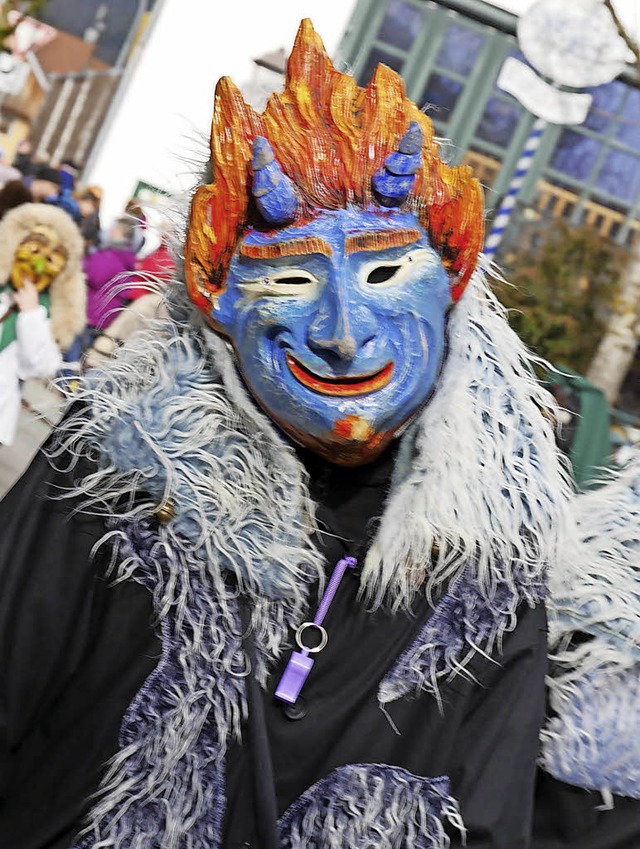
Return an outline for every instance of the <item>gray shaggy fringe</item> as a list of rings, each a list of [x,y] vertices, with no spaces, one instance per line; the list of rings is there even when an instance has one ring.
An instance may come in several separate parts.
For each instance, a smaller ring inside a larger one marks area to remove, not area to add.
[[[636,454],[620,473],[612,473],[603,487],[579,496],[571,506],[572,529],[562,539],[557,566],[550,573],[550,645],[552,662],[549,683],[551,717],[541,735],[543,768],[561,780],[588,788],[640,798],[640,454]]]
[[[177,518],[159,532],[165,539],[200,551],[203,557],[232,571],[244,588],[274,598],[300,594],[300,578],[321,565],[308,539],[315,522],[303,469],[292,448],[251,400],[236,370],[231,351],[187,305],[184,294],[173,291],[173,321],[158,323],[120,351],[112,363],[92,375],[78,397],[86,399],[88,410],[67,422],[59,450],[98,457],[99,469],[78,486],[86,506],[104,513],[149,518],[159,503],[175,502]],[[362,573],[362,592],[371,608],[387,603],[393,610],[408,606],[418,586],[432,593],[471,565],[474,581],[488,601],[505,582],[515,589],[514,570],[521,576],[513,607],[523,595],[534,603],[548,563],[553,561],[572,485],[555,443],[553,427],[543,411],[555,409],[554,401],[533,377],[530,354],[506,322],[503,311],[478,272],[451,317],[447,358],[436,395],[402,438],[394,486]],[[430,568],[425,567],[431,551],[438,552]],[[536,589],[527,595],[527,583]]]
[[[167,546],[197,556],[222,585],[224,573],[234,574],[240,589],[254,597],[289,598],[301,603],[307,583],[318,579],[321,572],[320,557],[310,542],[314,511],[306,489],[305,476],[292,448],[285,446],[265,417],[258,414],[247,415],[234,387],[235,373],[224,343],[215,336],[204,340],[202,330],[174,321],[155,321],[152,328],[121,350],[106,368],[89,372],[84,386],[73,396],[87,406],[64,422],[51,457],[71,457],[71,463],[86,455],[97,462],[97,469],[86,477],[66,497],[80,497],[80,509],[127,520],[152,521],[159,505],[175,505],[175,520],[158,528],[159,539]]]
[[[445,830],[445,822],[464,834],[464,828],[457,804],[449,794],[448,780],[444,778],[424,778],[416,776],[401,768],[375,764],[355,764],[338,768],[307,790],[285,813],[279,822],[282,849],[406,849],[447,849],[451,842]]]

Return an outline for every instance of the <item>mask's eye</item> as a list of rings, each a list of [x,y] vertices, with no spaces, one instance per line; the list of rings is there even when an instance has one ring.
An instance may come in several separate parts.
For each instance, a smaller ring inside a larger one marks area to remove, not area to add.
[[[374,268],[369,272],[366,279],[368,284],[377,284],[391,281],[395,276],[402,266],[398,264],[394,265],[381,265]]]
[[[266,278],[267,281],[279,286],[283,285],[298,286],[308,284],[310,281],[309,277],[297,275],[291,275],[289,276],[282,276],[272,281],[271,278]]]
[[[434,251],[430,249],[416,248],[399,257],[389,257],[389,261],[381,262],[379,258],[365,264],[360,271],[361,279],[367,284],[375,286],[397,286],[406,280],[408,276],[419,269],[424,269],[425,265],[429,263],[437,264],[438,260]]]
[[[271,295],[303,295],[308,294],[317,287],[318,282],[314,275],[302,269],[282,269],[268,276],[262,277],[256,280],[243,281],[239,284],[245,292],[260,296]]]

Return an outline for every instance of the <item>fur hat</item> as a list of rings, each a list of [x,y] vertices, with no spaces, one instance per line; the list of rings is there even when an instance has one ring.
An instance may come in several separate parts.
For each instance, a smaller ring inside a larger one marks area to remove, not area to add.
[[[86,324],[86,285],[82,265],[84,242],[77,226],[66,212],[51,205],[35,203],[25,203],[7,212],[0,222],[0,280],[5,282],[9,279],[17,247],[38,225],[46,225],[57,233],[68,254],[67,264],[50,285],[50,314],[54,339],[64,352],[70,347],[74,339]]]

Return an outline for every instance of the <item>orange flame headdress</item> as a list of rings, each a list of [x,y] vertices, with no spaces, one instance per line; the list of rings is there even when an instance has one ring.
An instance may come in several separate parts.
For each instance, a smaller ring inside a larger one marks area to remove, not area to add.
[[[386,66],[379,64],[367,88],[360,88],[352,76],[336,71],[310,21],[302,21],[289,61],[284,91],[271,97],[263,114],[259,116],[244,100],[230,78],[222,78],[217,85],[211,139],[213,183],[200,187],[194,196],[185,250],[185,269],[188,292],[194,303],[208,315],[212,298],[223,290],[227,268],[239,238],[248,226],[261,226],[251,194],[253,141],[257,137],[267,138],[283,171],[295,184],[300,200],[296,224],[310,219],[317,211],[339,209],[351,205],[366,207],[375,202],[371,179],[412,123],[417,122],[422,133],[421,164],[405,207],[414,211],[452,276],[452,299],[458,300],[473,271],[483,240],[482,196],[479,185],[467,166],[449,167],[440,160],[430,120],[406,96],[401,77]]]

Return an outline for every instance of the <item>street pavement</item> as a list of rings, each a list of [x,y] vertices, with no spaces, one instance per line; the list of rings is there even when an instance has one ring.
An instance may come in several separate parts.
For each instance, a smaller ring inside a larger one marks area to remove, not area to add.
[[[24,403],[20,413],[17,433],[13,444],[9,446],[0,446],[0,499],[4,496],[26,469],[36,453],[62,415],[64,404],[62,395],[42,381],[30,380],[24,386]]]

